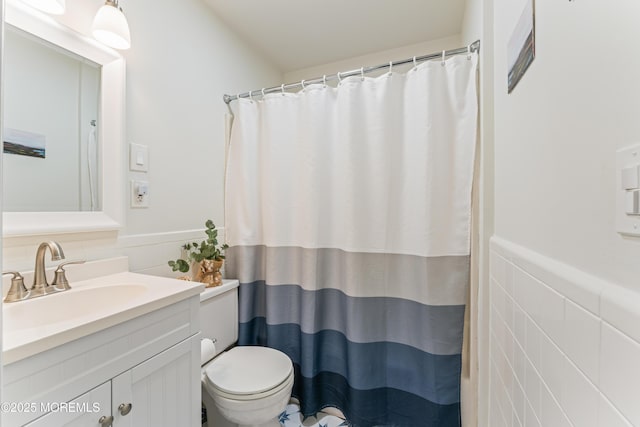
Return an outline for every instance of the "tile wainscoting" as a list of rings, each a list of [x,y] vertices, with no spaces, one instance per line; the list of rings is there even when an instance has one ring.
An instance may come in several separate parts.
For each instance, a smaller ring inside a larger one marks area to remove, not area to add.
[[[602,280],[494,236],[491,243],[490,338],[490,427],[609,427],[640,426],[640,298],[640,294]]]

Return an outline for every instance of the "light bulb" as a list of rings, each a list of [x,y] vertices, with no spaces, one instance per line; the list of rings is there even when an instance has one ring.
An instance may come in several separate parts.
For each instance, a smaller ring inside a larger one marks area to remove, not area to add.
[[[130,33],[128,24],[126,18],[123,13],[118,7],[117,1],[107,0],[105,4],[98,11],[94,19],[92,27],[92,33],[95,38],[106,45],[116,49],[124,50],[130,48]]]

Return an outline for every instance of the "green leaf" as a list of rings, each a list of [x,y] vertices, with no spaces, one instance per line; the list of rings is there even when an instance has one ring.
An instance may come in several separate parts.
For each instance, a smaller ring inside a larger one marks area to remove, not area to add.
[[[197,242],[186,243],[182,247],[187,253],[183,255],[189,262],[200,262],[205,259],[220,260],[224,259],[223,251],[230,247],[226,244],[219,246],[217,238],[219,233],[213,221],[209,219],[205,223],[206,228],[205,232],[207,239],[199,243]],[[176,261],[169,261],[169,264],[174,271],[179,270],[186,273],[189,269],[190,265],[186,260],[178,260]]]

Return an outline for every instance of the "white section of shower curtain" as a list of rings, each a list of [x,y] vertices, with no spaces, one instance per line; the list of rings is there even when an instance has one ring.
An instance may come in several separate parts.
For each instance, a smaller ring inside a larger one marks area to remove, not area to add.
[[[426,62],[403,74],[393,73],[374,78],[350,77],[341,81],[337,88],[313,84],[297,94],[272,94],[259,101],[240,99],[232,132],[226,184],[226,232],[230,246],[264,245],[270,247],[334,248],[351,252],[390,253],[431,257],[468,255],[470,251],[471,190],[476,140],[477,112],[476,78],[477,54],[470,57],[459,56],[448,59],[444,65],[439,61]]]

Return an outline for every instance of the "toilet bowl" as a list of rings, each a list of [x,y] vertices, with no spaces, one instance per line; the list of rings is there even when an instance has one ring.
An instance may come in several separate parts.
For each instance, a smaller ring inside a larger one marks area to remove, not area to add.
[[[222,285],[205,289],[200,296],[200,325],[202,338],[212,340],[202,349],[202,401],[207,411],[208,427],[267,426],[279,426],[278,415],[284,411],[289,401],[293,385],[293,365],[288,356],[277,350],[264,347],[236,346],[238,339],[238,290],[239,284],[237,280],[224,280]]]
[[[218,413],[227,420],[240,426],[276,427],[280,425],[277,417],[285,408],[290,399],[294,375],[293,365],[288,356],[277,350],[264,347],[242,346],[233,348],[221,354],[202,367],[202,379],[203,399],[208,415]]]

